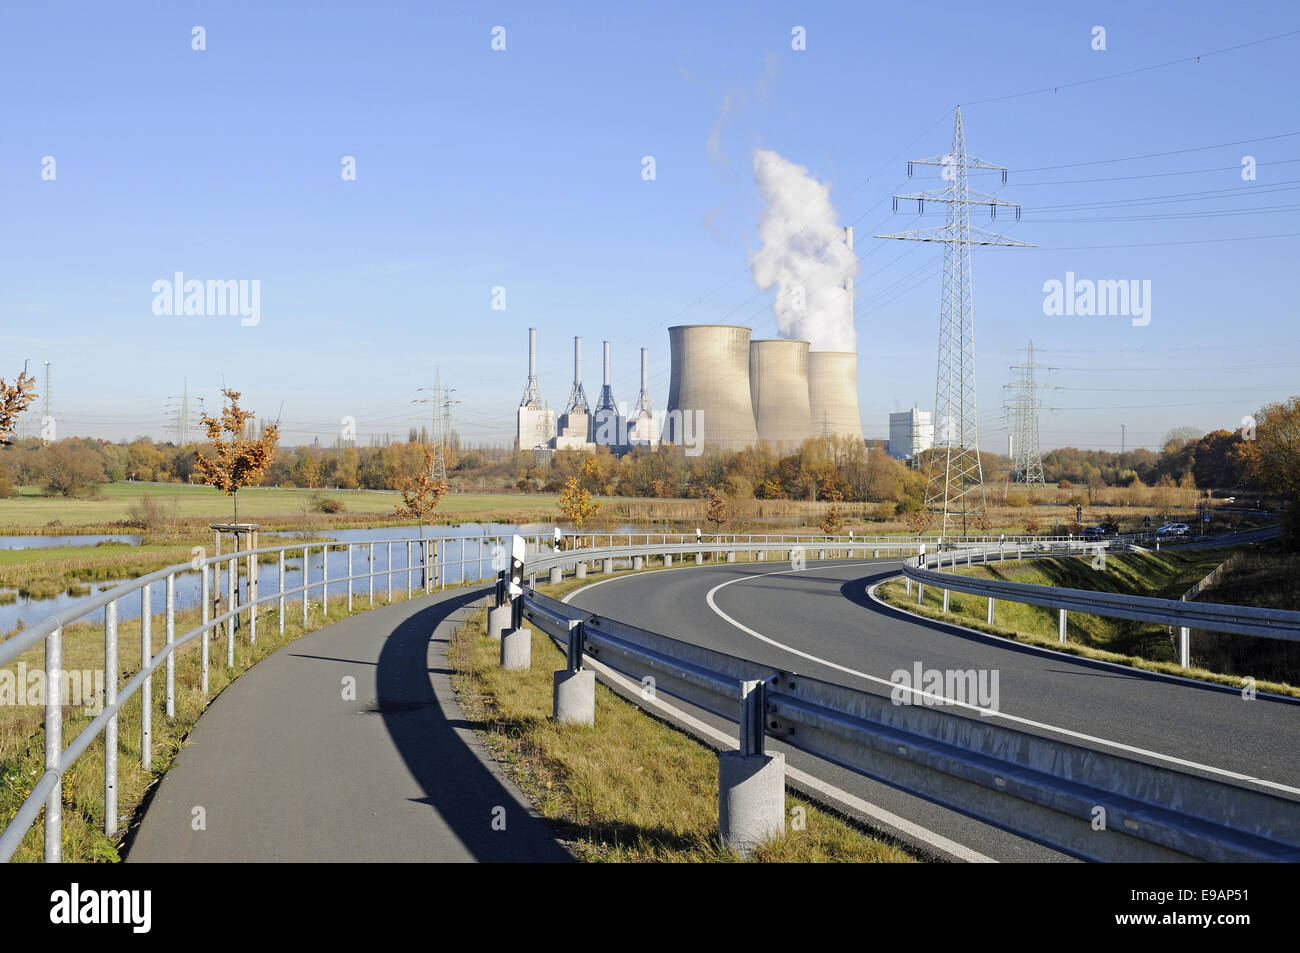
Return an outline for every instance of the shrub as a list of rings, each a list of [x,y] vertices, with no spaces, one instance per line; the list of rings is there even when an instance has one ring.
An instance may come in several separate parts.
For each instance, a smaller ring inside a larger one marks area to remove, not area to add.
[[[1022,493],[1009,493],[1006,498],[1006,506],[1014,508],[1025,508],[1030,506],[1030,502],[1026,494]]]

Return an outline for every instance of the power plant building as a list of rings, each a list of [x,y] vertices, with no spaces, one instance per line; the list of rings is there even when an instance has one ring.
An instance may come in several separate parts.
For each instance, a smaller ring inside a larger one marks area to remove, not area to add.
[[[922,411],[914,407],[910,411],[889,414],[889,455],[897,459],[904,460],[914,459],[921,452],[932,449],[934,445],[934,428],[930,411]]]
[[[808,369],[809,363],[809,342],[779,339],[751,341],[749,352],[749,384],[758,440],[779,449],[794,450],[813,433],[811,413]]]
[[[812,435],[845,437],[861,441],[862,435],[857,388],[858,354],[850,352],[812,351],[809,355],[808,374]]]
[[[554,440],[554,448],[558,450],[564,449],[579,450],[589,449],[592,444],[591,437],[591,414],[581,379],[581,338],[575,336],[574,367],[574,380],[564,414],[560,419],[559,429]]]
[[[750,328],[725,325],[682,325],[670,327],[671,374],[667,421],[663,438],[667,443],[686,444],[702,440],[702,451],[737,451],[756,444],[758,439],[749,380],[749,362]]]
[[[658,422],[654,415],[653,407],[648,388],[648,352],[646,348],[641,348],[641,385],[638,401],[628,420],[628,443],[633,446],[655,446],[659,440]]]
[[[529,328],[529,373],[525,391],[517,412],[516,450],[534,450],[548,447],[555,436],[555,416],[553,411],[547,408],[538,383],[536,368],[536,328]]]

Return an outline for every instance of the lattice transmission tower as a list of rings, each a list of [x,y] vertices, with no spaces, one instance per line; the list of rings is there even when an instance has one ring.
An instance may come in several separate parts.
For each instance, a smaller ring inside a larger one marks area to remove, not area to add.
[[[971,170],[1000,171],[1005,185],[1007,168],[967,155],[961,111],[957,108],[951,150],[949,154],[908,161],[909,178],[915,165],[940,166],[945,188],[894,196],[894,210],[899,200],[916,200],[921,215],[926,201],[946,204],[946,224],[881,235],[875,237],[944,243],[944,250],[934,422],[935,442],[931,453],[925,507],[940,516],[939,530],[946,535],[960,518],[961,534],[967,535],[968,521],[982,516],[986,508],[982,468],[979,456],[974,345],[974,322],[971,289],[971,245],[1033,246],[970,225],[970,205],[989,206],[991,219],[996,217],[998,207],[1013,208],[1019,221],[1020,206],[969,187],[968,174]]]
[[[1045,485],[1039,436],[1039,413],[1043,409],[1037,392],[1050,386],[1037,381],[1037,371],[1047,369],[1035,361],[1036,350],[1031,339],[1027,348],[1021,348],[1028,354],[1025,363],[1009,367],[1018,374],[1009,386],[1014,391],[1006,406],[1013,418],[1013,483]]]
[[[418,388],[419,391],[432,391],[432,397],[413,401],[417,403],[429,403],[433,404],[431,441],[434,453],[431,471],[431,478],[436,481],[446,481],[446,448],[450,427],[450,410],[453,405],[460,402],[450,398],[455,389],[441,385],[440,368],[435,369],[435,383],[432,388]]]

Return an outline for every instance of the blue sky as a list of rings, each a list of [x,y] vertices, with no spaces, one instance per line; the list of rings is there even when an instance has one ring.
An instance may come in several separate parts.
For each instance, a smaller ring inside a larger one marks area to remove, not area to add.
[[[746,264],[761,207],[751,166],[754,148],[772,149],[829,183],[842,224],[856,224],[860,400],[866,436],[886,437],[890,410],[934,403],[940,246],[875,240],[871,234],[942,221],[890,209],[891,192],[941,185],[932,168],[908,183],[905,160],[948,151],[954,105],[962,104],[970,153],[1010,167],[1009,180],[976,183],[1026,207],[1020,224],[999,216],[997,229],[1041,247],[975,249],[973,275],[982,446],[1005,451],[1004,383],[1030,337],[1052,367],[1042,443],[1118,449],[1121,422],[1132,445],[1154,446],[1173,425],[1231,428],[1263,402],[1300,392],[1300,335],[1291,283],[1299,242],[1300,127],[1295,101],[1300,34],[1096,83],[1072,84],[1300,30],[1300,10],[1288,3],[1178,3],[1003,4],[984,13],[971,4],[632,4],[158,3],[33,5],[0,13],[0,80],[7,92],[0,148],[0,377],[51,360],[59,435],[164,435],[166,402],[188,385],[212,407],[224,381],[264,417],[281,414],[287,442],[333,442],[343,416],[356,417],[359,440],[384,432],[403,437],[437,368],[456,391],[455,426],[466,440],[508,441],[526,373],[526,328],[539,327],[541,384],[553,407],[568,395],[573,334],[583,335],[588,396],[598,393],[600,340],[613,340],[616,397],[636,400],[639,347],[650,347],[652,396],[662,408],[668,388],[667,326],[677,323],[740,323],[772,337],[771,296],[755,290]],[[1044,281],[1077,277],[1152,281],[1151,324],[1139,328],[1123,317],[1044,316]],[[191,279],[259,279],[262,318],[155,316],[152,283],[181,271]],[[1164,204],[1060,209],[1054,207],[1175,196]],[[1243,155],[1259,162],[1256,181],[1241,180]],[[356,181],[341,179],[342,156],[356,157]],[[792,27],[805,28],[807,50],[791,50]],[[644,155],[656,158],[656,180],[641,179]],[[490,49],[496,25],[506,27],[506,50]],[[495,286],[506,288],[506,311],[490,308]],[[1091,49],[1095,25],[1106,27],[1106,50]],[[205,28],[206,50],[191,49],[193,26]],[[43,157],[55,157],[56,179],[41,178]]]

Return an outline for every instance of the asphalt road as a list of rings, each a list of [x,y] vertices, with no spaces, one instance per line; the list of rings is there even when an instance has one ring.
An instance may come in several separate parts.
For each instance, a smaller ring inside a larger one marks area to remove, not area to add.
[[[1238,692],[1074,658],[900,614],[867,598],[866,588],[901,571],[899,560],[813,563],[796,573],[785,563],[736,564],[617,577],[575,594],[572,603],[592,612],[776,667],[886,695],[891,674],[898,669],[973,669],[999,673],[998,719],[1010,727],[1053,736],[1117,754],[1267,789],[1300,800],[1300,703],[1260,697],[1248,701]],[[997,860],[1062,860],[1060,854],[798,752],[787,752],[792,763],[814,775]],[[720,727],[726,723],[694,710],[694,715]]]
[[[364,612],[305,636],[265,659],[231,684],[201,717],[173,767],[164,776],[128,844],[127,861],[245,862],[250,861],[566,861],[571,855],[482,748],[452,695],[445,652],[452,629],[469,614],[468,603],[490,591],[479,588],[444,592]],[[355,679],[355,692],[344,691],[346,678]]]

